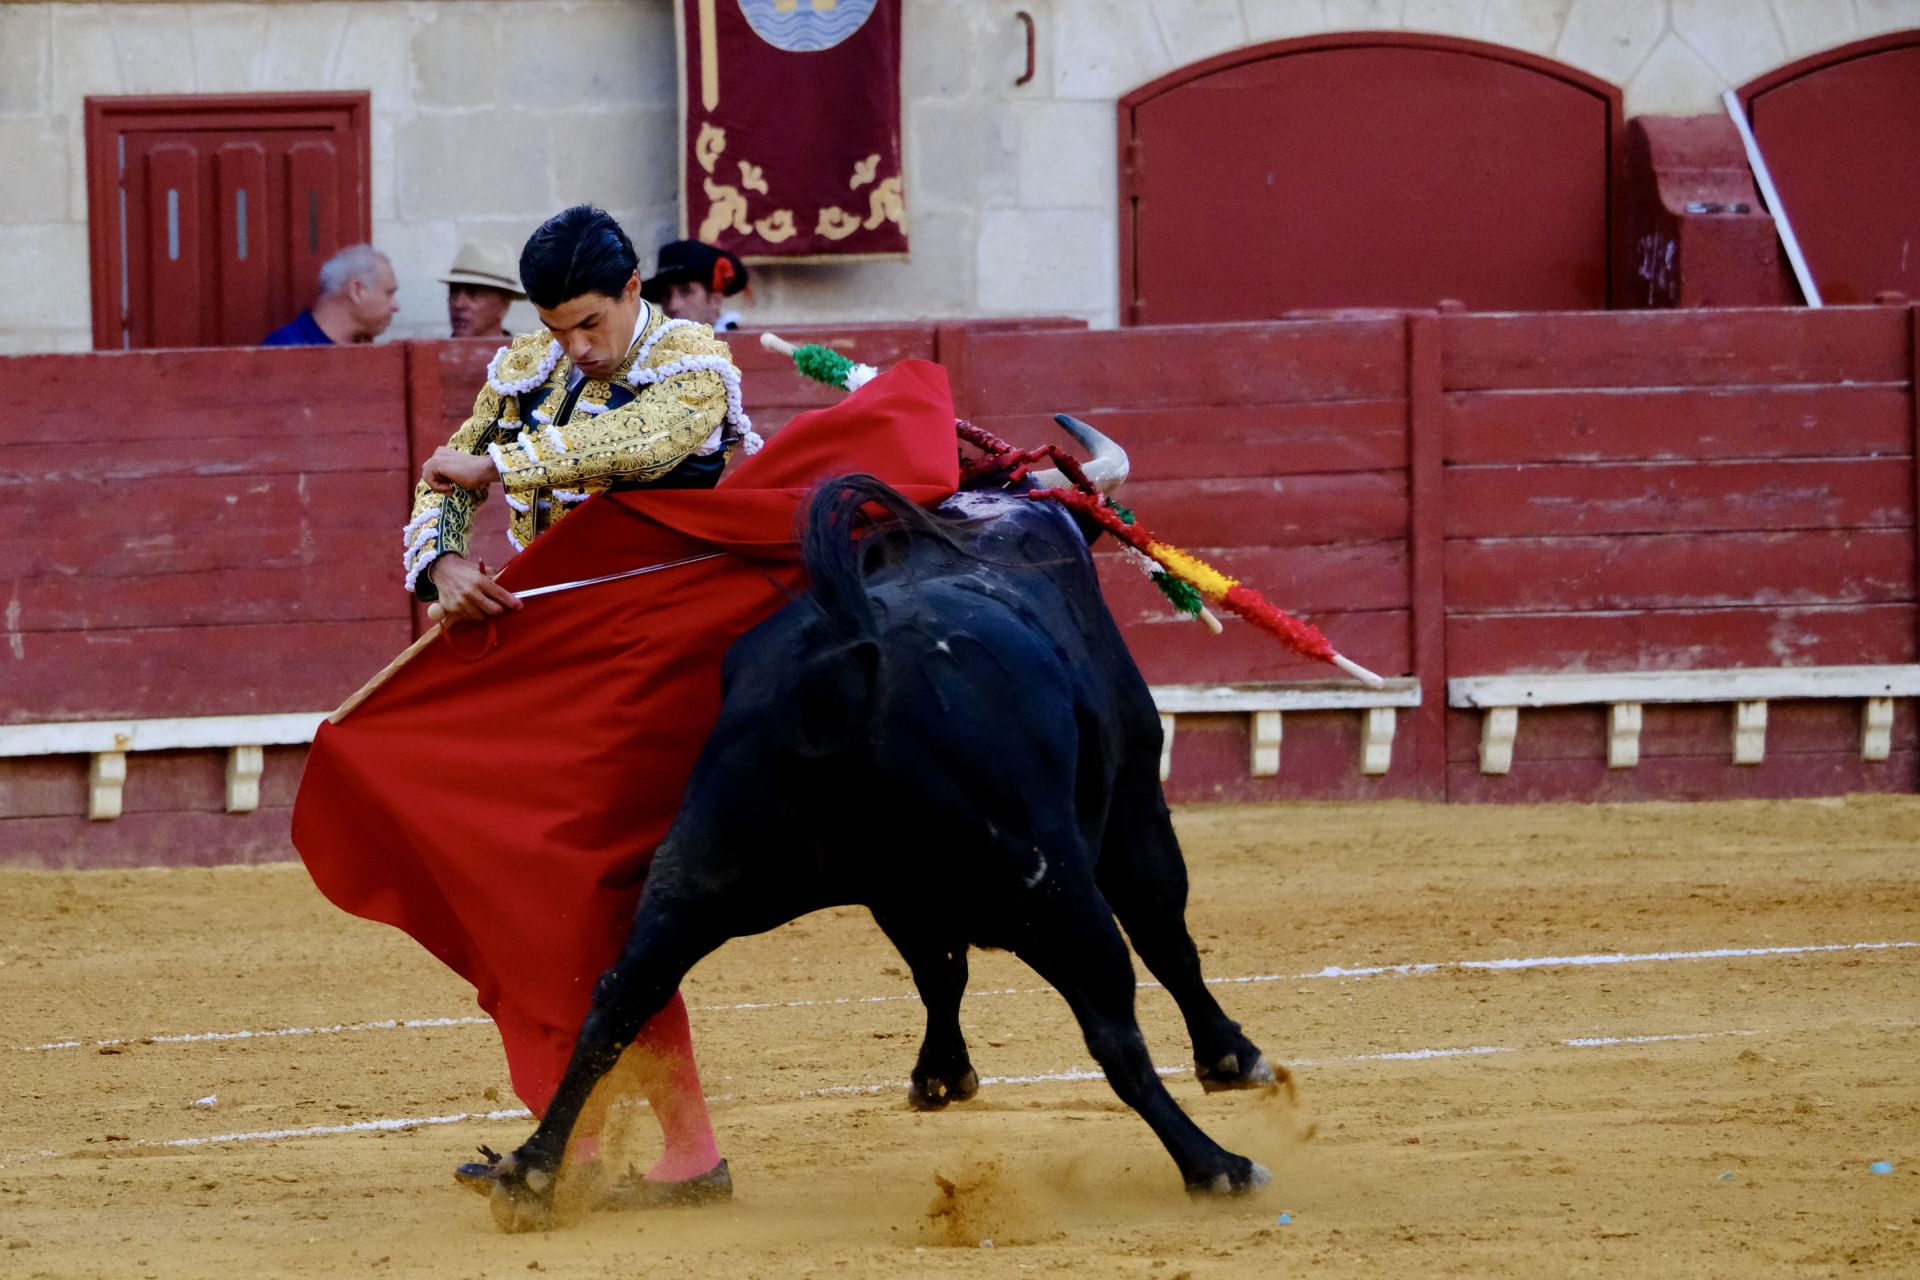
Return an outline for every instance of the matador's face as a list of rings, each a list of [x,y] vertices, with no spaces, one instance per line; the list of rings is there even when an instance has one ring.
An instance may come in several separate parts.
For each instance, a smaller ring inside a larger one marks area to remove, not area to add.
[[[590,379],[600,380],[609,377],[624,358],[632,342],[641,306],[639,274],[635,271],[618,297],[592,292],[572,298],[552,308],[536,307],[539,317],[562,347],[564,354]]]

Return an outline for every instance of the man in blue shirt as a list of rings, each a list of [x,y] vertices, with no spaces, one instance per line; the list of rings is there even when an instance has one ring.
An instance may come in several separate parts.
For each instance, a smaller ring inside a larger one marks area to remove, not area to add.
[[[263,346],[336,345],[368,343],[385,331],[398,311],[397,278],[389,259],[366,243],[343,248],[324,263],[319,272],[319,296],[313,306],[263,339]]]

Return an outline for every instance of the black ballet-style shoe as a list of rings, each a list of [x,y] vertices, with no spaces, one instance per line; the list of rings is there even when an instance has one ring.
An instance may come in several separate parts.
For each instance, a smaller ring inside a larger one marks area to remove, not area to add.
[[[652,1181],[630,1171],[615,1180],[601,1197],[596,1207],[601,1210],[627,1210],[708,1205],[732,1199],[733,1187],[728,1162],[723,1158],[711,1170],[691,1178],[674,1181]]]

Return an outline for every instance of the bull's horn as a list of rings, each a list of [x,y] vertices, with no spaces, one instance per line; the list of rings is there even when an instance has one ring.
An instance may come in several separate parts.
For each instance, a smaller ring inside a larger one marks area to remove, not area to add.
[[[1125,449],[1091,426],[1069,415],[1057,414],[1054,419],[1092,456],[1082,467],[1087,477],[1102,493],[1110,494],[1116,491],[1128,478],[1129,462]],[[1030,476],[1036,485],[1043,488],[1067,487],[1070,483],[1058,469],[1031,471]]]

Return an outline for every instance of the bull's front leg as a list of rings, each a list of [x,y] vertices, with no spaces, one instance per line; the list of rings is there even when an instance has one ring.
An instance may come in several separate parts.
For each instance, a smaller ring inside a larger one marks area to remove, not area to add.
[[[568,1143],[594,1092],[650,1018],[661,1011],[692,967],[724,939],[700,940],[702,936],[665,905],[643,898],[634,929],[618,961],[597,980],[592,1002],[561,1083],[533,1135],[498,1164],[490,1205],[495,1222],[504,1231],[545,1230],[553,1224],[555,1195]]]

